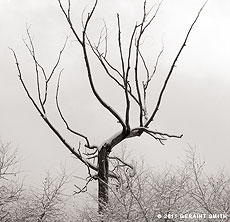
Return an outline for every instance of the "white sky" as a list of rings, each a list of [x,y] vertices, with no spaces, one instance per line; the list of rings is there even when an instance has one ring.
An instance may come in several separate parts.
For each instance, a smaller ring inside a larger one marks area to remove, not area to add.
[[[179,158],[183,158],[187,143],[197,147],[197,151],[206,159],[209,170],[215,170],[225,166],[226,170],[230,170],[229,156],[230,140],[230,114],[230,69],[229,65],[230,51],[230,33],[229,29],[230,19],[230,2],[226,0],[210,0],[203,12],[192,33],[187,45],[178,62],[159,111],[154,122],[151,126],[155,129],[173,134],[185,134],[182,140],[169,140],[163,147],[151,138],[146,136],[126,142],[129,150],[135,158],[142,156],[150,166],[162,166],[167,162],[176,163]],[[56,169],[61,162],[78,172],[82,171],[81,165],[71,157],[68,152],[43,122],[26,96],[18,80],[13,58],[7,46],[13,47],[18,54],[25,77],[31,88],[33,88],[33,75],[31,62],[22,41],[25,31],[26,24],[33,24],[31,28],[41,61],[48,69],[54,62],[58,51],[63,43],[65,36],[71,34],[55,0],[0,0],[0,25],[1,29],[0,54],[0,102],[1,106],[0,117],[0,137],[4,140],[11,140],[14,145],[19,147],[19,150],[23,157],[23,167],[35,179],[40,176],[44,169]],[[61,66],[65,68],[61,90],[62,96],[61,105],[65,114],[71,121],[72,126],[88,134],[93,143],[99,144],[118,129],[117,125],[96,101],[89,90],[84,66],[82,62],[81,53],[73,39],[69,41]],[[164,36],[165,50],[158,75],[166,73],[183,39],[186,32],[203,2],[199,0],[165,0],[157,19],[149,31],[149,41],[156,40],[148,52],[149,57],[153,55],[152,49],[159,50],[162,35]],[[100,21],[96,18],[105,18],[113,31],[116,23],[116,12],[120,13],[124,36],[128,34],[141,12],[142,1],[124,0],[100,0],[95,16],[95,26],[91,28],[92,35],[96,32]],[[113,100],[112,105],[121,110],[119,94],[113,86],[105,82],[104,78],[98,74],[96,81],[100,94],[104,92],[106,100]],[[79,20],[86,1],[79,0],[73,9],[75,22]],[[56,120],[56,114],[51,110],[51,117],[56,125],[61,126],[60,122]],[[76,145],[78,140],[70,138]],[[77,22],[77,27],[81,24]]]

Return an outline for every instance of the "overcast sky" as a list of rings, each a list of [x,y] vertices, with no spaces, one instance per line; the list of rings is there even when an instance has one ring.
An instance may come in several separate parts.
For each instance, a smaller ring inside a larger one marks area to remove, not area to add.
[[[143,157],[147,163],[154,167],[163,166],[166,162],[175,163],[184,156],[188,145],[195,146],[199,154],[206,159],[209,170],[217,170],[223,166],[228,172],[230,168],[229,156],[230,152],[230,117],[230,69],[229,65],[230,53],[230,33],[229,29],[230,21],[230,2],[226,0],[210,0],[201,15],[178,62],[164,97],[159,111],[151,127],[160,131],[172,134],[184,134],[183,138],[168,140],[164,147],[148,136],[127,141],[126,145],[134,158]],[[78,161],[74,160],[60,142],[47,127],[38,114],[27,97],[17,77],[17,73],[13,58],[8,47],[14,48],[18,55],[24,75],[30,89],[34,92],[34,84],[35,78],[32,67],[32,63],[21,38],[25,35],[26,24],[32,25],[31,30],[40,60],[47,69],[51,69],[66,36],[71,33],[59,8],[56,0],[0,0],[0,25],[1,29],[0,54],[1,58],[0,63],[0,139],[5,140],[11,140],[13,145],[18,147],[19,151],[23,158],[23,168],[34,178],[39,177],[44,170],[57,168],[61,162],[80,173],[82,168]],[[79,47],[72,36],[70,38],[60,68],[65,68],[62,80],[60,101],[63,111],[73,127],[88,135],[93,144],[101,144],[103,140],[109,137],[119,129],[118,125],[93,97],[87,82],[86,74]],[[165,0],[157,18],[149,30],[146,42],[148,50],[145,54],[151,58],[161,49],[161,41],[163,36],[165,49],[160,65],[158,76],[165,76],[180,46],[189,27],[203,3],[203,0]],[[130,36],[131,27],[140,18],[142,10],[142,0],[100,0],[90,30],[91,35],[96,35],[102,21],[98,18],[104,18],[111,30],[110,37],[112,51],[116,49],[113,42],[114,38],[113,30],[116,26],[116,12],[120,13],[124,39]],[[100,73],[96,73],[95,80],[100,93],[118,110],[122,110],[120,95],[116,90]],[[76,27],[80,27],[81,13],[85,6],[90,7],[90,1],[77,0],[73,6],[73,16]],[[52,101],[50,101],[50,118],[58,127],[62,126],[52,106]],[[77,138],[69,138],[74,144],[78,144]],[[162,84],[160,78],[156,82],[159,88]],[[154,98],[154,89],[149,96]],[[150,6],[154,1],[149,1]]]

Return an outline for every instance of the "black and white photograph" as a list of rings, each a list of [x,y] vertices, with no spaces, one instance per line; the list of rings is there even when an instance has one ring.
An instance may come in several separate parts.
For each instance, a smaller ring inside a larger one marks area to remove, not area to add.
[[[0,0],[0,105],[0,222],[7,222],[202,222],[230,222],[230,42],[230,0],[28,0]]]

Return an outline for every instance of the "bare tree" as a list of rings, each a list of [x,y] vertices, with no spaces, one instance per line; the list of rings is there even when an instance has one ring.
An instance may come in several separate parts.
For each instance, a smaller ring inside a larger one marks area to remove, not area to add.
[[[175,166],[169,166],[163,169],[156,171],[153,169],[146,169],[146,165],[140,161],[132,163],[136,173],[132,175],[132,171],[125,169],[120,163],[114,163],[115,170],[120,179],[119,181],[114,180],[109,184],[110,198],[106,209],[103,215],[98,215],[96,209],[88,207],[82,210],[77,221],[89,222],[88,221],[94,222],[102,220],[110,222],[129,222],[133,221],[148,222],[162,222],[185,221],[186,215],[191,216],[190,220],[197,222],[203,221],[208,222],[212,222],[229,221],[230,209],[229,204],[230,182],[229,177],[223,172],[217,173],[212,175],[205,173],[205,163],[197,154],[194,148],[189,148],[186,152],[186,157],[182,160],[182,164]],[[126,159],[121,157],[122,161]]]
[[[206,221],[229,221],[230,209],[230,200],[229,202],[230,194],[230,178],[222,171],[212,175],[207,175],[204,170],[205,160],[198,158],[196,152],[194,148],[190,148],[189,152],[188,150],[187,162],[190,169],[190,179],[191,177],[190,192],[191,196],[195,203],[196,207],[198,213],[202,213],[211,216],[206,218]]]
[[[144,134],[149,135],[162,144],[169,138],[181,138],[183,135],[175,135],[163,132],[152,130],[150,126],[155,117],[161,105],[162,99],[177,62],[187,42],[189,36],[200,15],[200,14],[206,3],[202,7],[189,28],[185,37],[175,56],[160,90],[157,99],[155,107],[151,110],[147,105],[147,98],[149,86],[153,80],[157,71],[159,61],[163,52],[163,48],[157,55],[152,69],[148,64],[142,48],[143,40],[147,30],[154,21],[159,12],[162,2],[155,4],[152,8],[148,9],[146,0],[144,0],[142,18],[136,23],[131,32],[127,52],[122,43],[122,25],[119,14],[117,14],[117,40],[116,44],[120,55],[116,58],[120,65],[114,66],[110,59],[112,52],[109,51],[109,45],[108,30],[105,22],[99,34],[99,40],[95,43],[88,33],[88,29],[92,21],[94,13],[98,5],[99,0],[96,0],[92,8],[87,14],[82,16],[82,30],[76,30],[72,16],[72,5],[70,0],[68,0],[66,6],[61,0],[57,0],[60,8],[71,30],[73,35],[81,48],[90,87],[95,98],[101,105],[106,110],[114,117],[115,123],[118,122],[121,128],[118,132],[103,142],[98,146],[92,145],[88,137],[79,131],[72,129],[64,114],[63,114],[59,100],[59,95],[60,79],[63,69],[58,71],[58,66],[67,42],[67,38],[57,57],[56,63],[52,67],[49,73],[40,62],[37,56],[34,43],[27,27],[27,38],[24,42],[31,56],[34,66],[34,70],[36,78],[37,94],[35,95],[30,91],[24,79],[23,75],[16,52],[12,49],[16,64],[19,79],[28,97],[44,121],[70,152],[87,167],[89,176],[83,189],[78,188],[80,193],[87,189],[87,184],[94,179],[98,179],[98,190],[99,212],[103,212],[104,208],[108,202],[109,177],[119,179],[115,173],[109,169],[109,162],[110,154],[114,147],[127,138],[139,137]],[[125,113],[120,113],[112,107],[110,103],[103,98],[99,93],[94,81],[95,72],[92,59],[97,60],[108,77],[117,84],[117,88],[123,92],[125,104]],[[71,145],[61,132],[51,121],[47,113],[48,89],[55,72],[59,72],[58,81],[56,91],[56,107],[62,120],[69,132],[82,139],[78,147]],[[139,124],[135,127],[131,120],[135,118],[138,119]],[[136,107],[139,110],[137,116],[130,110]],[[127,167],[131,167],[128,163],[120,162]],[[89,54],[94,54],[94,58]]]
[[[134,165],[135,167],[135,174],[132,174],[123,168],[117,167],[118,173],[122,179],[118,184],[118,186],[110,186],[112,199],[109,203],[109,206],[107,212],[107,217],[105,221],[141,221],[145,222],[152,221],[175,221],[177,220],[176,216],[183,213],[191,212],[194,204],[189,192],[190,174],[186,166],[174,167],[169,167],[158,172],[150,169],[146,170],[146,167],[143,162],[142,164],[136,162]]]
[[[38,221],[36,222],[68,221],[67,211],[66,207],[69,200],[69,196],[65,194],[64,190],[65,186],[68,182],[68,177],[66,174],[65,170],[62,170],[60,174],[55,177],[51,176],[49,172],[47,172],[45,177],[40,186],[35,188],[35,187],[29,188],[31,189],[26,189],[15,210],[15,221]]]
[[[14,222],[35,221],[39,222],[52,221],[67,221],[66,208],[65,208],[69,200],[69,196],[65,195],[64,188],[68,181],[69,175],[68,177],[64,169],[60,172],[58,176],[53,177],[47,172],[45,178],[40,187],[36,188],[29,189],[25,186],[23,177],[20,179],[20,160],[16,149],[12,149],[9,142],[4,142],[0,141],[0,222]]]
[[[10,217],[11,218],[13,211],[14,207],[18,202],[21,197],[21,195],[23,190],[22,183],[17,182],[17,177],[19,173],[19,160],[17,157],[17,150],[12,150],[11,146],[10,148],[10,143],[5,143],[1,141],[0,142],[0,221],[8,221]]]

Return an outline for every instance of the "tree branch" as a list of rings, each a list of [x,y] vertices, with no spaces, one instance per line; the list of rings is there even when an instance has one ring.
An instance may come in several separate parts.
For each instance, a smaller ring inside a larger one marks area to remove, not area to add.
[[[65,124],[68,130],[72,133],[83,138],[84,140],[85,138],[86,143],[86,147],[90,147],[90,144],[88,138],[82,134],[77,132],[74,130],[73,130],[70,128],[68,123],[64,117],[61,110],[58,99],[59,92],[60,82],[61,72],[62,74],[63,69],[62,69],[59,74],[57,86],[56,91],[56,104],[58,112],[61,118]]]
[[[121,30],[120,23],[119,14],[117,14],[118,30],[118,47],[119,45],[120,58],[122,66],[123,80],[124,88],[126,103],[126,104],[125,123],[127,132],[125,133],[129,133],[130,129],[129,119],[130,107],[130,103],[128,89],[128,76],[130,68],[130,58],[131,54],[132,42],[134,34],[132,35],[130,43],[128,59],[127,70],[125,73],[125,67],[123,53],[122,49],[121,36]]]
[[[199,11],[195,19],[189,29],[183,43],[176,56],[172,64],[168,74],[162,88],[160,92],[156,106],[148,121],[145,123],[145,127],[147,127],[153,120],[156,114],[159,109],[163,95],[164,93],[170,78],[174,70],[175,66],[175,65],[181,54],[183,50],[186,45],[188,39],[192,30],[198,19],[203,9],[208,1],[208,0],[203,4],[203,5]]]
[[[96,171],[99,169],[84,158],[79,153],[75,151],[74,147],[71,146],[57,130],[46,117],[45,113],[42,112],[33,98],[30,94],[30,93],[26,86],[22,77],[22,75],[18,60],[15,52],[11,47],[10,49],[14,56],[18,72],[18,76],[23,87],[28,97],[31,101],[36,109],[38,111],[42,118],[46,123],[49,127],[55,134],[66,147],[68,150],[82,162],[86,165],[90,167],[92,169]]]
[[[87,37],[86,33],[89,22],[95,10],[97,3],[97,1],[96,0],[92,10],[91,11],[88,15],[86,22],[84,26],[83,35],[82,46],[84,58],[85,63],[87,71],[89,81],[91,89],[94,95],[103,107],[109,111],[118,121],[122,126],[124,132],[126,131],[126,127],[124,122],[118,113],[105,102],[101,97],[96,90],[93,80],[92,75],[91,68],[89,60],[87,51],[86,42]]]

